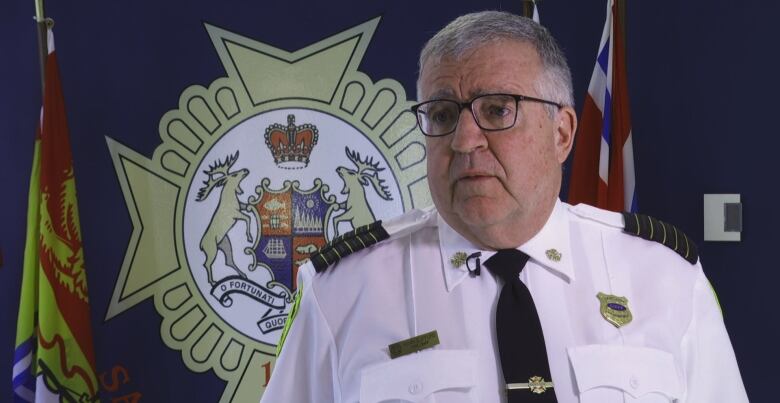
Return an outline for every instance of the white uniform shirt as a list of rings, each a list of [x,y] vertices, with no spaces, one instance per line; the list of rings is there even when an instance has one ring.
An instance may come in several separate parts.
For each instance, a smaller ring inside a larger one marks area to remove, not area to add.
[[[452,230],[433,209],[412,212],[384,225],[392,238],[349,256],[317,275],[310,263],[300,269],[298,283],[304,287],[299,307],[262,402],[499,402],[506,400],[495,331],[495,311],[502,282],[483,267],[479,276],[471,277],[465,266],[454,268],[449,259],[457,252],[472,253],[481,250]],[[584,205],[571,206],[559,201],[543,229],[519,249],[531,257],[520,277],[533,295],[544,333],[554,389],[559,403],[687,402],[692,403],[747,402],[746,394],[720,311],[700,264],[692,265],[666,246],[623,233],[623,216]],[[627,298],[633,321],[617,329],[600,314],[599,292]],[[436,329],[441,344],[417,353],[390,360],[388,345]],[[546,256],[552,248],[561,256],[557,262]],[[482,250],[482,262],[495,252]]]

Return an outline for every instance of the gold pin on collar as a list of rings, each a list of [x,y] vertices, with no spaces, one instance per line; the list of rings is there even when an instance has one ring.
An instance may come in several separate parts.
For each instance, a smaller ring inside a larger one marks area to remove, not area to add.
[[[455,268],[459,268],[465,264],[468,257],[468,256],[465,252],[459,251],[452,255],[451,259],[450,257],[450,262]]]
[[[561,260],[562,256],[560,252],[553,248],[554,249],[549,249],[545,252],[548,259],[552,261],[557,263]]]

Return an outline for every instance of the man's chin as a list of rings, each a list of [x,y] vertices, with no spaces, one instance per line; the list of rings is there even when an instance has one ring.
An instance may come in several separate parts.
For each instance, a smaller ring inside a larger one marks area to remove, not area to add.
[[[472,198],[467,202],[455,207],[455,213],[465,225],[475,227],[481,227],[493,225],[499,223],[505,219],[507,214],[506,209],[502,207],[492,199],[484,198],[478,198],[481,200],[475,200]]]

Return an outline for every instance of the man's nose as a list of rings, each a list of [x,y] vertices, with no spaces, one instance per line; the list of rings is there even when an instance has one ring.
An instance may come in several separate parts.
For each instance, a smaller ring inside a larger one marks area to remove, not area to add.
[[[487,147],[487,139],[484,132],[477,123],[473,114],[469,108],[463,108],[459,117],[459,121],[455,130],[452,134],[451,147],[455,152],[464,153],[469,153],[481,148]]]

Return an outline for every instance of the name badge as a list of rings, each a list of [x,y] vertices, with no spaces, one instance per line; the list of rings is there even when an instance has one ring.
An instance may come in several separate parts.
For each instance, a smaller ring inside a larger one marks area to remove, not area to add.
[[[388,345],[391,359],[393,359],[429,348],[433,347],[440,344],[437,331],[436,330],[426,333],[404,340]]]

